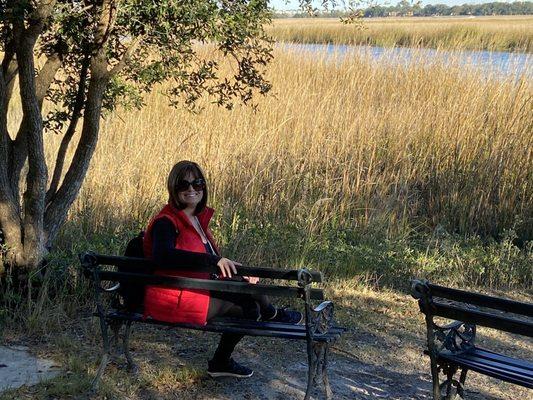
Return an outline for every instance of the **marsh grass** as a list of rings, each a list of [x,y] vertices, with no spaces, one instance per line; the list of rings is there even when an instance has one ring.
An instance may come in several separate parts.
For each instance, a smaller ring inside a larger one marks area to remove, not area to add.
[[[273,24],[266,29],[277,41],[300,43],[325,43],[390,47],[422,47],[447,49],[533,52],[533,16],[510,16],[508,17],[443,18],[380,18],[366,19],[360,24],[344,24],[339,19],[331,18],[284,19],[274,20]]]
[[[165,180],[169,169],[179,159],[195,159],[205,168],[210,184],[211,204],[218,210],[213,227],[227,254],[253,264],[287,266],[312,265],[337,275],[352,276],[359,273],[371,282],[397,283],[399,278],[422,274],[452,281],[492,285],[530,285],[532,281],[530,246],[533,204],[533,122],[531,82],[526,75],[514,79],[489,77],[458,63],[424,65],[423,60],[414,60],[407,66],[397,63],[382,66],[366,57],[354,55],[336,59],[325,55],[312,59],[306,53],[278,52],[268,72],[275,89],[273,95],[257,99],[257,108],[239,107],[229,112],[205,101],[199,115],[169,108],[160,89],[149,95],[142,111],[121,110],[103,120],[100,142],[79,197],[73,207],[57,247],[66,253],[90,248],[95,251],[121,252],[129,234],[144,228],[150,217],[166,202]],[[60,138],[51,136],[46,139],[49,161]]]

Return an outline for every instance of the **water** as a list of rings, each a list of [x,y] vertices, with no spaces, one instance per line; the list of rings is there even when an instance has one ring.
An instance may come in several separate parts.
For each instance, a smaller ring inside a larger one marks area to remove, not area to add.
[[[282,43],[277,46],[284,50],[315,54],[322,54],[337,60],[342,60],[348,56],[359,55],[368,57],[375,62],[381,64],[386,63],[396,65],[408,65],[421,62],[425,65],[440,63],[446,65],[458,65],[467,69],[478,69],[488,76],[494,76],[504,78],[519,78],[523,76],[533,78],[532,58],[531,54],[489,51],[456,51],[419,48],[388,48],[369,46],[339,45],[329,44],[296,44]]]

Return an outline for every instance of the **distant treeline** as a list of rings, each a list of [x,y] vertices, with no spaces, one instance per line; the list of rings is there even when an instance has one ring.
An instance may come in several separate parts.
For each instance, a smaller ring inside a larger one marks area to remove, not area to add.
[[[429,5],[422,7],[418,4],[403,0],[392,6],[382,6],[378,5],[359,10],[364,17],[413,16],[463,16],[468,15],[477,16],[500,15],[533,15],[533,1],[506,3],[496,2],[481,4],[467,4],[452,6],[448,6],[443,4]],[[334,10],[326,12],[319,12],[316,16],[323,17],[343,17],[347,16],[347,12],[340,10]],[[304,18],[310,15],[304,12],[286,13],[275,12],[273,16],[278,18],[289,17]]]

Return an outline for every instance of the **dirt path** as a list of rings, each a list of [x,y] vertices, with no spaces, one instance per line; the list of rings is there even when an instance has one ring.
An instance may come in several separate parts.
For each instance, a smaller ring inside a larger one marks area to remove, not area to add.
[[[9,346],[11,347],[0,346],[0,393],[9,389],[18,388],[24,385],[34,385],[44,380],[47,380],[59,375],[60,371],[57,365],[51,360],[43,359],[35,357],[28,352],[28,348],[23,346]]]
[[[269,400],[302,399],[305,393],[306,385],[307,364],[305,360],[305,346],[295,346],[291,344],[291,351],[299,351],[293,356],[274,359],[271,353],[262,359],[257,355],[243,355],[240,359],[255,370],[254,378],[244,381],[237,381],[230,379],[219,380],[215,382],[207,377],[198,393],[188,392],[186,396],[196,399],[260,399]],[[329,374],[334,399],[430,399],[428,377],[423,374],[413,373],[399,373],[380,367],[363,363],[349,356],[334,351],[329,368]],[[318,390],[313,393],[313,398],[323,398],[322,393]]]
[[[177,391],[172,390],[172,385],[155,390],[144,390],[139,398],[146,399],[188,399],[207,400],[252,399],[277,400],[302,399],[305,393],[307,368],[305,343],[299,342],[261,338],[245,338],[235,351],[235,359],[254,369],[254,377],[245,380],[227,379],[212,379],[205,375],[206,362],[215,346],[217,339],[217,335],[202,333],[181,333],[177,332],[171,347],[172,354],[176,355],[173,362],[162,352],[157,351],[156,362],[165,362],[173,364],[178,368],[192,368],[200,373],[193,384],[182,387]],[[365,361],[365,350],[364,339],[357,333],[349,335],[333,348],[329,368],[330,383],[334,394],[333,399],[353,400],[360,399],[431,399],[431,386],[428,361],[421,353],[421,349],[396,347],[395,357],[398,362],[394,365],[384,358],[381,362],[372,355]],[[469,383],[467,394],[469,400],[512,399],[520,398],[521,389],[492,380],[488,385],[483,377],[475,376]],[[137,348],[135,356],[142,369],[150,369],[149,364],[155,359],[144,349]],[[501,389],[512,387],[514,393],[507,397],[497,390],[501,385]],[[312,398],[319,399],[323,398],[321,391],[315,391]],[[138,337],[143,341],[144,334],[140,332]],[[359,337],[358,343],[353,342],[354,337]],[[161,342],[162,348],[167,347]],[[375,346],[374,342],[367,344]]]

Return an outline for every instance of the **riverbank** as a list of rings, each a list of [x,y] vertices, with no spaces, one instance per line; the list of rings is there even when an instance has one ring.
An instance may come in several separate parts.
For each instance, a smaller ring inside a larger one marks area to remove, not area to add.
[[[362,23],[346,24],[335,18],[307,18],[277,19],[267,28],[267,32],[278,41],[298,43],[339,44],[376,46],[381,47],[413,47],[467,50],[486,50],[490,51],[533,52],[533,16],[496,16],[471,18],[457,17],[428,17],[378,18],[364,19]]]

